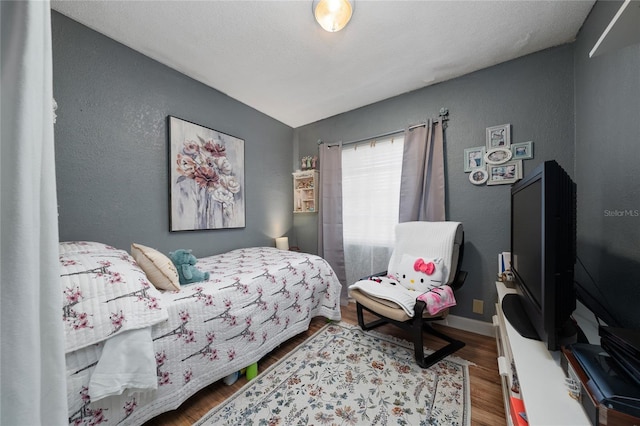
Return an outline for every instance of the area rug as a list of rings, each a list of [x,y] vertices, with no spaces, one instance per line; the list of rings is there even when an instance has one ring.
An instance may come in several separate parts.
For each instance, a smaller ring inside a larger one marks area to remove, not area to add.
[[[420,368],[415,362],[412,344],[380,333],[362,331],[359,327],[340,322],[328,324],[217,407],[213,409],[197,422],[197,426],[230,425],[331,425],[335,424],[356,425],[470,425],[470,403],[468,362],[451,356],[427,369]]]

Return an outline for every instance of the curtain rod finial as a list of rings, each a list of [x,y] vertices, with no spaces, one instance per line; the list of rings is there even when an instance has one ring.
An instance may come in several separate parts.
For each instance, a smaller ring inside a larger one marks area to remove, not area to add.
[[[440,110],[439,114],[441,123],[442,123],[443,129],[446,129],[447,127],[447,121],[449,120],[448,115],[449,117],[449,111],[447,108],[443,107]]]

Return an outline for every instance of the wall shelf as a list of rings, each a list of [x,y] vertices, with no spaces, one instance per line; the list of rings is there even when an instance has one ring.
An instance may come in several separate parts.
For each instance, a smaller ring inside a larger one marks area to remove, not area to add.
[[[318,209],[318,170],[306,170],[306,171],[293,172],[294,208],[294,213],[315,213]]]

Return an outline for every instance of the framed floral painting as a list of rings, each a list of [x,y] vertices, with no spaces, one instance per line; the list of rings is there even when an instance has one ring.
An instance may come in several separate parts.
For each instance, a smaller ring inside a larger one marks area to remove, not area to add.
[[[245,227],[244,166],[244,140],[169,115],[170,175],[170,231],[203,230]]]

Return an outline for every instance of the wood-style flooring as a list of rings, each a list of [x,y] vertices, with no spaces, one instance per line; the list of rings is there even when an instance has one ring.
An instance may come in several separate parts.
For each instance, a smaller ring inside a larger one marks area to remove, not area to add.
[[[500,378],[498,371],[496,342],[494,338],[447,327],[435,325],[445,333],[465,342],[466,346],[455,354],[475,364],[469,367],[470,373],[472,425],[506,425]],[[192,424],[247,383],[246,378],[242,377],[230,387],[219,381],[203,389],[186,401],[176,410],[165,413],[145,423],[146,426],[157,425],[186,426]],[[259,362],[259,370],[262,371],[283,357],[322,327],[327,321],[319,317],[313,319],[308,330],[282,344]],[[357,325],[355,303],[342,307],[342,321]],[[376,329],[383,333],[387,333],[406,340],[410,340],[409,336],[400,328],[388,325]],[[437,349],[443,345],[443,341],[425,334],[425,346],[431,349]],[[365,321],[373,319],[365,311]]]

